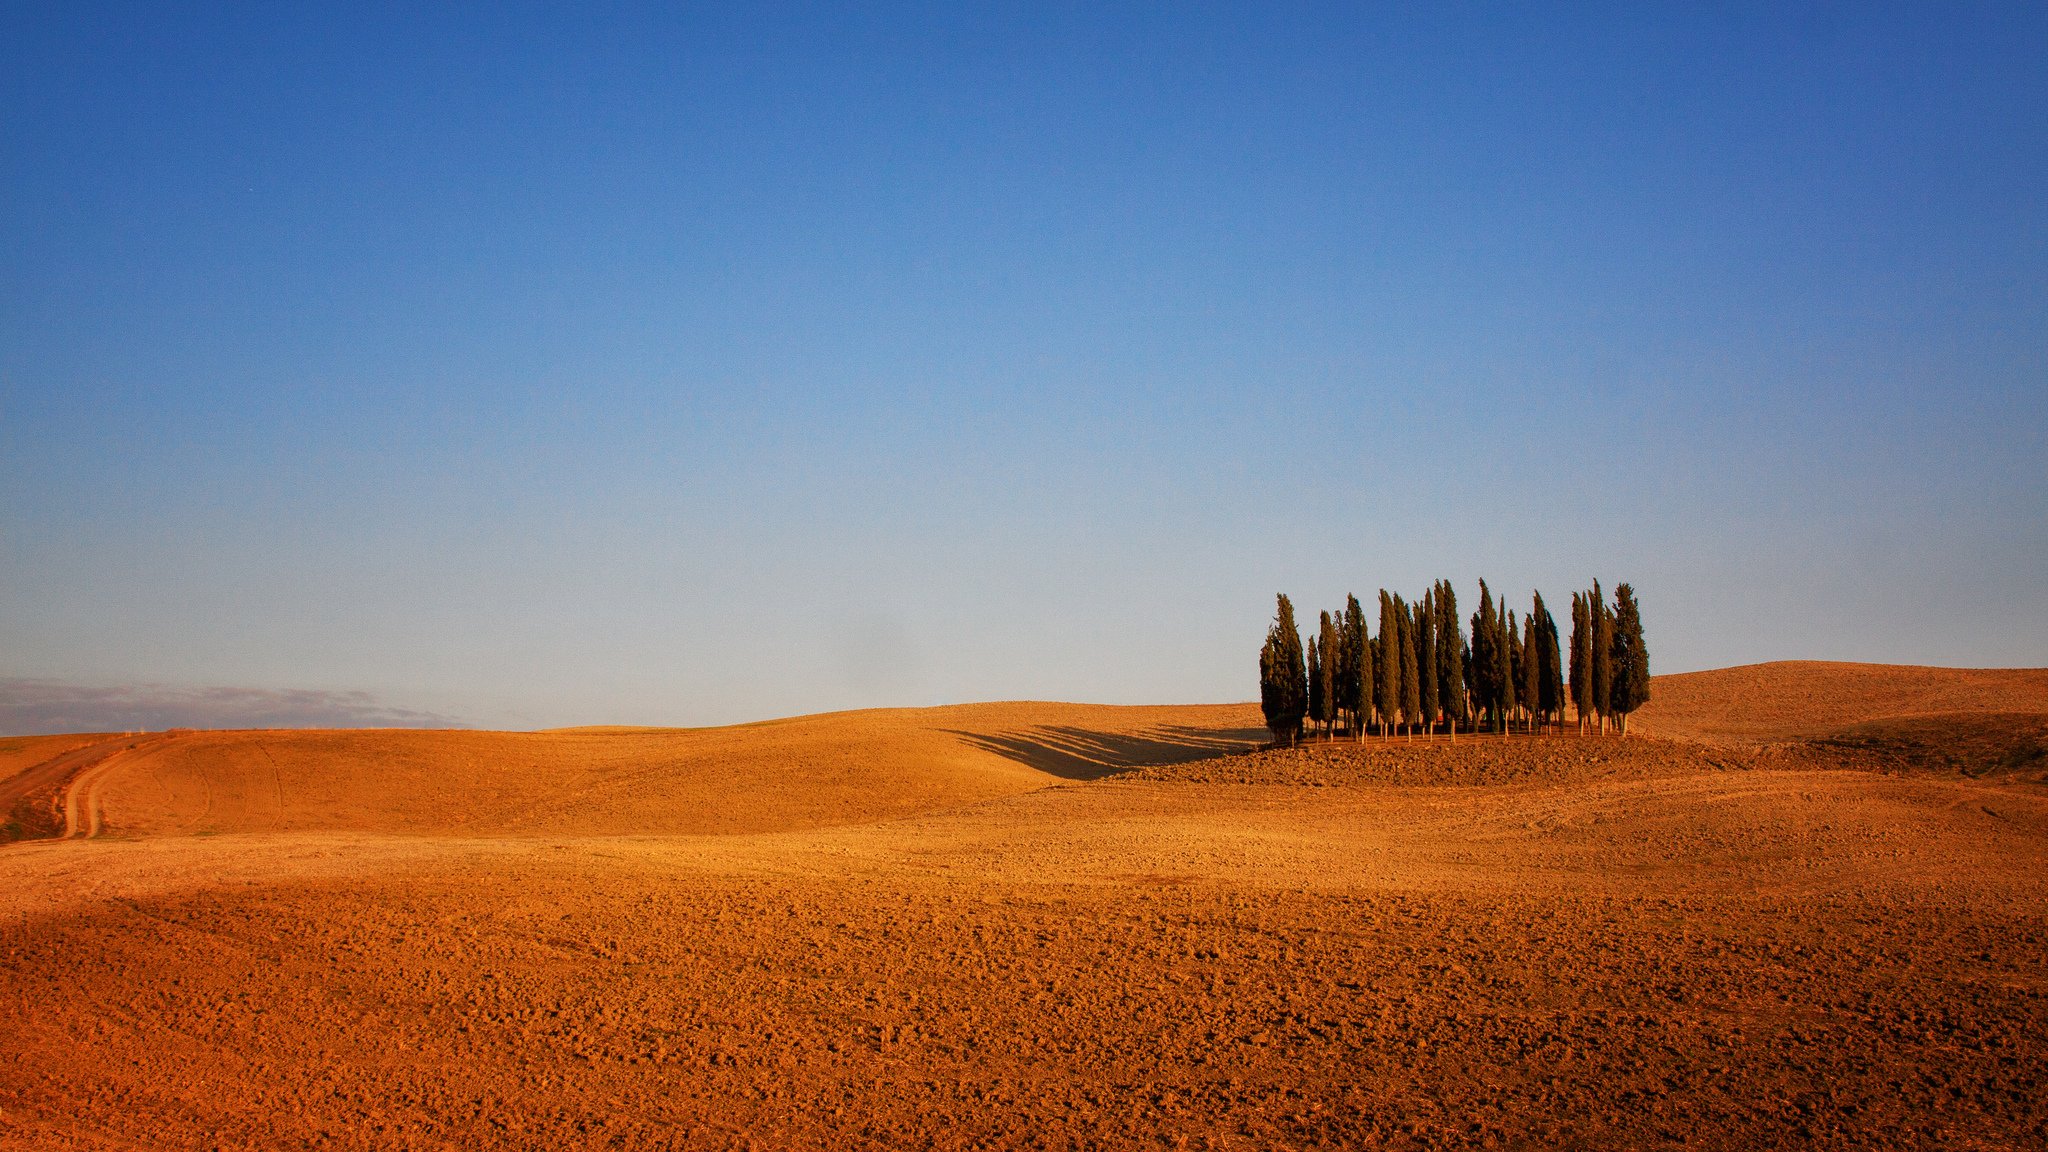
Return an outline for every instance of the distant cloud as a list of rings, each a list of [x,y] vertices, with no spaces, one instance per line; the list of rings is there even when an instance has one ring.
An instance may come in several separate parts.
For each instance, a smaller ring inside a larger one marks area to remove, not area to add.
[[[385,706],[365,692],[239,688],[183,688],[155,685],[92,687],[38,679],[0,678],[0,733],[17,734],[149,730],[175,728],[464,727],[463,722],[443,715]]]

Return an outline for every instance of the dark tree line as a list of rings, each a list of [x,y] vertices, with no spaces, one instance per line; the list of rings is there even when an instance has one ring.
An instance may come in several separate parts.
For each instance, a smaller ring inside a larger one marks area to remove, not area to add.
[[[1455,593],[1449,581],[1438,581],[1414,605],[1383,589],[1379,591],[1377,635],[1370,631],[1359,599],[1350,595],[1343,610],[1322,613],[1305,649],[1289,598],[1279,595],[1277,614],[1260,655],[1261,704],[1275,740],[1292,744],[1306,730],[1328,739],[1345,732],[1361,741],[1369,729],[1388,739],[1397,731],[1405,737],[1488,729],[1505,736],[1517,725],[1529,733],[1562,728],[1568,702],[1581,732],[1606,733],[1610,717],[1625,736],[1627,716],[1649,699],[1649,670],[1638,605],[1630,584],[1619,585],[1609,606],[1597,581],[1590,590],[1573,594],[1569,648],[1539,592],[1520,619],[1481,580],[1479,608],[1467,621],[1460,621]]]

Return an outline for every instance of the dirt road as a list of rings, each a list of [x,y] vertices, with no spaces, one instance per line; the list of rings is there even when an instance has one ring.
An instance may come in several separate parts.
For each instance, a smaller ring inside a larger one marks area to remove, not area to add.
[[[13,813],[27,839],[48,835],[72,836],[86,834],[90,821],[84,816],[83,797],[74,782],[98,769],[113,758],[138,745],[145,738],[125,735],[111,737],[85,736],[58,742],[59,751],[0,780],[0,812]],[[61,828],[55,822],[61,813]]]

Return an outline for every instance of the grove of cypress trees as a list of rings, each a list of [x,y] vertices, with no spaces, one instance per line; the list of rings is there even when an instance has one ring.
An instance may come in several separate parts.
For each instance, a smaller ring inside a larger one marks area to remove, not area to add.
[[[1649,672],[1647,652],[1643,639],[1639,608],[1630,584],[1622,583],[1615,590],[1616,606],[1613,642],[1613,682],[1609,707],[1617,717],[1620,735],[1626,736],[1627,717],[1649,699]]]
[[[1380,714],[1381,731],[1384,739],[1399,710],[1402,696],[1400,626],[1393,599],[1385,590],[1380,589],[1380,627],[1377,676],[1377,704]]]
[[[1445,714],[1451,738],[1454,743],[1458,724],[1466,718],[1465,665],[1463,657],[1464,639],[1458,615],[1455,593],[1449,581],[1439,581],[1434,604],[1438,614],[1437,636],[1438,648],[1439,700]]]
[[[1349,595],[1342,619],[1343,651],[1343,667],[1340,682],[1340,706],[1350,714],[1354,736],[1362,736],[1364,714],[1371,708],[1369,692],[1365,687],[1370,659],[1365,641],[1366,629],[1360,603],[1355,595]]]
[[[1613,676],[1613,616],[1604,599],[1597,579],[1589,599],[1593,629],[1591,659],[1593,687],[1593,704],[1598,718],[1597,729],[1603,736],[1606,731],[1606,722],[1612,694]]]
[[[1307,708],[1307,684],[1300,637],[1289,598],[1282,593],[1278,598],[1277,618],[1270,629],[1260,657],[1262,711],[1267,725],[1277,742],[1294,743]]]
[[[1437,668],[1437,645],[1435,637],[1434,596],[1432,592],[1426,594],[1415,612],[1414,625],[1420,715],[1429,735],[1433,737],[1434,727],[1439,709],[1439,678]]]
[[[1401,638],[1401,658],[1402,678],[1401,705],[1405,732],[1411,734],[1421,718],[1419,682],[1419,664],[1413,618],[1407,605],[1397,595],[1395,603]]]

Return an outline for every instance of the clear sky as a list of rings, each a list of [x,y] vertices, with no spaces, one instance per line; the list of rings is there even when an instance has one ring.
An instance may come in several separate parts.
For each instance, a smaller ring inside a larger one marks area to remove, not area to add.
[[[0,18],[0,676],[83,685],[336,692],[490,725],[724,722],[835,708],[1029,697],[1140,703],[1249,699],[1276,590],[1306,612],[1448,576],[1473,608],[1479,579],[1562,606],[1594,577],[1637,586],[1656,672],[1796,657],[1975,665],[2048,665],[2048,6],[1277,6],[494,5],[422,14],[413,6],[4,4]]]

